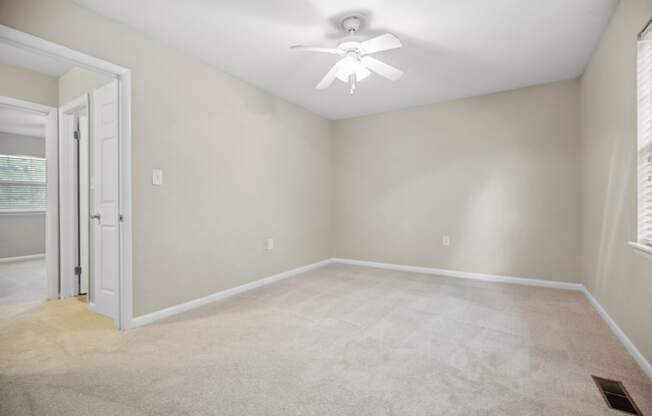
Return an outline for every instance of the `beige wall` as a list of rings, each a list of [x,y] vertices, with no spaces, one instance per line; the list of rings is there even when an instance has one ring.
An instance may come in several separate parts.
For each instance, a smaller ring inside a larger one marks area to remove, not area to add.
[[[581,88],[582,106],[582,234],[583,260],[582,275],[586,286],[646,358],[652,363],[652,260],[636,253],[627,243],[636,239],[636,70],[636,35],[652,13],[652,0],[627,0],[621,1],[602,39],[582,80]]]
[[[329,257],[331,253],[330,183],[331,177],[330,125],[326,120],[257,89],[122,25],[106,19],[66,1],[50,0],[5,0],[0,3],[0,23],[132,69],[133,97],[134,300],[135,315],[140,315]],[[163,168],[165,184],[159,187],[151,186],[152,168]],[[264,251],[266,237],[276,238],[276,249]]]
[[[58,101],[59,105],[64,105],[76,99],[85,94],[90,94],[92,100],[92,92],[96,89],[101,87],[112,81],[113,77],[96,72],[76,67],[71,69],[59,78],[58,91]]]
[[[0,241],[0,258],[18,257],[45,253],[45,213],[31,213],[29,214],[0,214]]]
[[[335,123],[335,250],[338,257],[511,276],[569,281],[579,281],[579,84],[577,80],[553,84],[343,121]],[[442,235],[449,235],[452,241],[449,248],[442,245]]]
[[[45,157],[45,137],[36,137],[5,133],[0,130],[0,154],[13,155],[18,155],[40,157]]]
[[[0,96],[7,96],[13,98],[56,107],[58,106],[58,83],[57,79],[37,72],[4,64],[0,64]]]
[[[41,254],[45,252],[45,213],[31,213],[29,214],[0,214],[0,258],[15,257],[36,254]],[[0,154],[45,157],[45,138],[25,136],[0,132]]]

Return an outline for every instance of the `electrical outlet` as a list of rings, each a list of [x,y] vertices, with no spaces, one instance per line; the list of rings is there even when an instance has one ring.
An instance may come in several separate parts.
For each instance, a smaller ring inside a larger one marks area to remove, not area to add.
[[[450,246],[451,241],[450,236],[446,235],[445,234],[442,238],[442,245],[445,246]]]
[[[269,250],[267,251],[274,249],[274,240],[272,238],[268,238],[266,241],[266,250]]]

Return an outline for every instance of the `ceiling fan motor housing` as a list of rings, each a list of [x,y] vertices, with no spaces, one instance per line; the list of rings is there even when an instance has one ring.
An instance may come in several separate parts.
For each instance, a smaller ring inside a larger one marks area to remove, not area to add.
[[[342,27],[349,33],[354,33],[358,31],[361,25],[361,18],[358,16],[351,16],[344,18],[342,21]]]

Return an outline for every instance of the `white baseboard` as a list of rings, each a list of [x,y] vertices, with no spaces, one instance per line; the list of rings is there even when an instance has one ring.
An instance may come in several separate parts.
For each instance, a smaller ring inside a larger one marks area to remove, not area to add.
[[[565,282],[477,273],[456,271],[424,267],[403,265],[339,258],[332,258],[301,267],[216,293],[188,302],[170,307],[148,314],[134,318],[127,327],[133,328],[149,324],[174,315],[200,307],[213,302],[269,284],[296,275],[333,263],[337,263],[427,274],[491,282],[513,284],[570,290],[583,292],[591,304],[639,365],[645,374],[652,380],[652,366],[588,290],[582,284]]]
[[[608,314],[606,311],[590,292],[583,285],[583,292],[593,307],[607,324],[611,330],[624,346],[640,367],[645,374],[652,380],[652,366],[617,324]]]
[[[476,280],[491,282],[515,284],[542,287],[581,291],[583,290],[583,285],[579,283],[574,283],[517,277],[458,271],[416,266],[411,266],[349,259],[341,258],[334,258],[332,262],[337,263],[378,268],[392,270],[412,272],[442,276]]]
[[[31,260],[42,259],[46,258],[44,253],[42,254],[38,254],[22,256],[0,258],[0,263],[6,263],[15,262],[26,261]]]
[[[214,293],[210,295],[184,303],[172,306],[161,310],[137,317],[133,318],[127,327],[132,328],[143,326],[177,314],[197,308],[211,303],[226,298],[293,276],[324,266],[331,263],[332,259],[327,259],[322,261],[297,268],[229,289]]]

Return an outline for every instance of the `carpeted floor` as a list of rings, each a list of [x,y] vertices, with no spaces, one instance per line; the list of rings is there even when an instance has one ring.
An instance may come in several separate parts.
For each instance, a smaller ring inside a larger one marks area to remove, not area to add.
[[[47,297],[47,291],[46,268],[45,259],[35,259],[35,260],[0,263],[0,317],[5,318],[15,315],[31,308],[38,304],[46,301]]]
[[[644,414],[652,415],[652,384],[579,292],[477,282],[341,265],[330,265],[184,314],[167,321],[123,333],[114,330],[110,321],[90,313],[80,301],[69,300],[44,303],[9,319],[0,317],[0,415],[225,415],[325,415],[511,415],[611,415],[620,413],[607,409],[590,375],[622,379]]]

